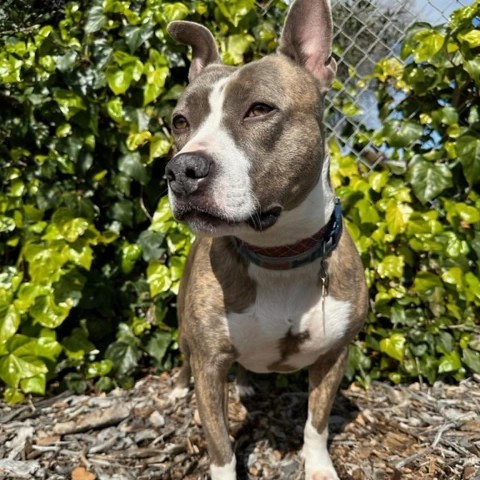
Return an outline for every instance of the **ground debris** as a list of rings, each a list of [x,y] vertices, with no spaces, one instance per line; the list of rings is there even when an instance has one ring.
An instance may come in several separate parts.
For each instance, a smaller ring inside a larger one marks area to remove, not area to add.
[[[208,459],[193,392],[173,403],[168,398],[176,371],[144,378],[130,391],[116,390],[108,394],[94,395],[72,395],[68,393],[19,406],[0,405],[0,478],[12,479],[85,480],[206,480],[208,476]],[[475,378],[455,386],[439,383],[432,387],[420,385],[396,386],[376,382],[366,391],[353,385],[338,394],[330,422],[330,452],[342,480],[414,480],[480,480],[480,385]],[[292,388],[276,388],[274,376],[254,377],[257,394],[247,401],[240,402],[231,384],[229,408],[230,430],[237,455],[239,479],[303,480],[300,451],[306,414],[306,393]]]

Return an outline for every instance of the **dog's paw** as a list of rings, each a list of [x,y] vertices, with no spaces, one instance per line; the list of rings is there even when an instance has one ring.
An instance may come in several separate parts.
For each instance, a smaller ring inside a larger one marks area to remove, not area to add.
[[[325,462],[314,464],[309,464],[308,460],[305,467],[305,476],[306,480],[339,480],[338,475],[329,458],[324,461]]]
[[[335,471],[336,470],[328,469],[320,469],[306,475],[306,480],[339,480],[339,478]]]

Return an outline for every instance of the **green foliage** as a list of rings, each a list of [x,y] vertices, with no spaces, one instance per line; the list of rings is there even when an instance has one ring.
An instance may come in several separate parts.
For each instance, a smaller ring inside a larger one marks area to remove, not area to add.
[[[477,0],[473,5],[456,10],[447,26],[435,27],[419,23],[410,29],[402,46],[403,64],[394,58],[380,61],[371,80],[375,82],[383,127],[375,132],[362,131],[356,138],[358,151],[370,140],[384,156],[384,161],[373,171],[358,164],[353,156],[342,152],[336,142],[330,142],[334,160],[333,178],[345,205],[351,231],[364,259],[370,291],[372,308],[362,340],[352,351],[349,373],[368,383],[371,379],[384,378],[399,382],[422,377],[431,383],[443,375],[460,380],[470,372],[480,373],[480,131],[479,103],[480,78],[478,74],[480,47],[478,24],[480,4]]]
[[[216,32],[225,62],[235,64],[272,50],[276,44],[277,18],[286,11],[286,3],[277,0],[259,23],[254,0],[167,2],[144,0],[113,0],[22,2],[6,1],[0,8],[0,201],[0,378],[6,386],[5,397],[10,401],[20,401],[25,393],[44,393],[47,380],[60,378],[76,392],[91,386],[110,389],[114,382],[128,386],[140,364],[169,369],[177,360],[175,297],[192,234],[172,221],[165,197],[164,167],[172,146],[168,125],[171,110],[187,78],[187,49],[173,42],[166,33],[167,22],[184,18],[204,22]]]
[[[225,63],[240,64],[273,51],[287,5],[283,0],[261,3],[250,0],[162,2],[147,0],[103,0],[28,2],[4,2],[0,8],[0,377],[7,401],[20,401],[26,393],[44,393],[48,380],[60,380],[74,391],[130,385],[139,367],[170,368],[178,361],[175,298],[185,259],[192,237],[185,227],[173,222],[165,197],[164,166],[172,148],[168,118],[187,78],[187,48],[174,43],[165,33],[168,21],[185,18],[203,23],[215,33]],[[372,172],[358,165],[353,156],[333,142],[334,181],[343,200],[352,231],[366,265],[373,307],[364,337],[351,351],[350,375],[365,380],[387,377],[400,382],[420,375],[432,381],[441,374],[461,378],[469,371],[480,371],[478,317],[479,295],[479,113],[477,104],[480,75],[478,31],[471,25],[480,5],[476,3],[456,12],[449,27],[414,26],[401,50],[407,64],[389,58],[380,62],[371,81],[377,84],[383,128],[377,132],[362,131],[352,138],[358,152],[371,141],[390,159]],[[358,114],[354,88],[349,86],[350,97],[338,107],[347,115]]]

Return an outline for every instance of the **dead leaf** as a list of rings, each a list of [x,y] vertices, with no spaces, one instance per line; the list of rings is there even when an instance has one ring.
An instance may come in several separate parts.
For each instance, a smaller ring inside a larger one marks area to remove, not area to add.
[[[88,471],[85,467],[81,466],[79,466],[72,471],[72,480],[95,480],[97,476],[93,473]]]

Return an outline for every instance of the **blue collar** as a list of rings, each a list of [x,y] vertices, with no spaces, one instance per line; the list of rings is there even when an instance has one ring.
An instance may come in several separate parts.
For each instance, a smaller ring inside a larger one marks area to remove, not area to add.
[[[263,268],[274,270],[287,270],[296,268],[310,263],[319,258],[324,258],[335,249],[341,236],[343,227],[342,208],[338,199],[336,199],[334,210],[328,223],[324,226],[313,236],[293,244],[279,247],[263,248],[254,246],[242,241],[235,237],[231,237],[237,252],[247,260]]]

